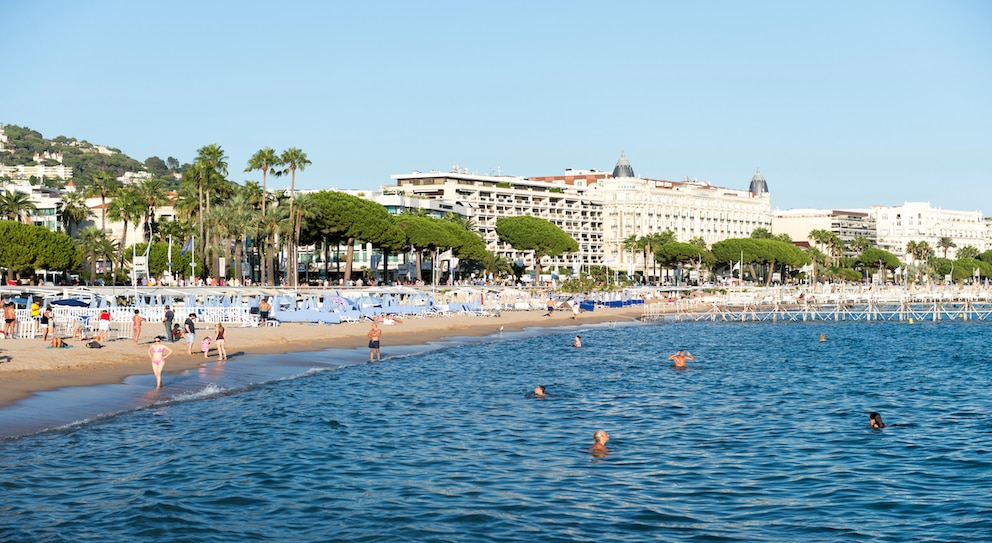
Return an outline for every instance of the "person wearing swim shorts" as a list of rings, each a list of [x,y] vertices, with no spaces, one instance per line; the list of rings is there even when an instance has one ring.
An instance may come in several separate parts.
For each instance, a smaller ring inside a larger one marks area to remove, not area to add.
[[[259,305],[259,320],[260,326],[265,326],[267,322],[271,310],[271,306],[267,300],[268,299],[262,299]]]
[[[368,335],[369,341],[370,357],[369,361],[372,362],[374,359],[381,360],[380,347],[380,340],[381,332],[376,323],[373,323]]]
[[[172,350],[168,347],[162,344],[161,336],[156,336],[155,340],[149,348],[148,352],[151,361],[153,372],[156,378],[157,385],[156,388],[162,388],[161,374],[164,367],[165,359],[172,354]]]

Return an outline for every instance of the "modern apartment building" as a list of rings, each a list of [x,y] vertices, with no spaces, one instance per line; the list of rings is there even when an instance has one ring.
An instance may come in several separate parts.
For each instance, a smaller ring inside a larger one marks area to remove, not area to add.
[[[545,258],[541,266],[547,270],[557,266],[570,268],[602,264],[603,248],[602,244],[603,218],[601,201],[583,183],[576,183],[537,181],[521,177],[481,175],[459,172],[432,171],[427,173],[417,172],[390,176],[396,181],[395,193],[421,198],[442,200],[451,203],[460,203],[469,210],[469,214],[490,250],[530,268],[534,266],[532,253],[515,250],[507,244],[500,242],[496,233],[496,220],[501,217],[527,215],[546,219],[562,229],[578,242],[580,248],[577,253]]]
[[[772,233],[777,235],[786,234],[795,242],[810,242],[809,235],[813,230],[824,230],[832,232],[838,236],[848,248],[846,252],[846,256],[855,256],[857,252],[850,248],[851,242],[858,237],[865,237],[873,247],[878,244],[876,223],[874,217],[866,210],[834,210],[812,209],[794,209],[792,210],[773,210],[772,225]]]

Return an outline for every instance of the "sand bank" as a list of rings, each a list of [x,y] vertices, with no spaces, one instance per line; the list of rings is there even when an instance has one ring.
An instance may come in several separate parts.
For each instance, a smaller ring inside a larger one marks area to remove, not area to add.
[[[129,375],[151,374],[147,350],[155,335],[164,333],[159,323],[150,322],[145,324],[137,345],[131,340],[110,341],[101,349],[89,349],[80,341],[68,341],[72,348],[51,349],[40,339],[0,340],[0,406],[10,405],[36,392],[65,387],[117,383]],[[577,326],[613,321],[637,321],[642,313],[641,305],[622,308],[599,308],[592,312],[584,312],[574,321],[569,311],[559,311],[546,318],[543,311],[504,312],[498,317],[461,316],[407,319],[394,325],[382,325],[382,351],[387,354],[390,345],[422,344],[453,336],[480,336],[521,330],[528,327]],[[316,351],[331,348],[366,347],[370,322],[327,325],[285,323],[277,327],[248,328],[230,327],[226,328],[226,344],[231,363],[237,363],[237,355]],[[183,340],[169,345],[175,353],[167,359],[165,372],[196,368],[204,359],[197,340],[192,355],[186,355],[186,344]],[[198,339],[206,333],[213,334],[213,323],[197,323]],[[218,360],[213,346],[210,352],[211,361]]]

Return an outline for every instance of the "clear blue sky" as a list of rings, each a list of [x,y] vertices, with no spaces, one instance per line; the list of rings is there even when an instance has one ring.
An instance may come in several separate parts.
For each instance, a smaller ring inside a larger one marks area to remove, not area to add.
[[[191,161],[200,145],[218,143],[227,151],[233,181],[260,180],[260,175],[242,173],[250,154],[263,147],[303,149],[314,164],[296,176],[298,188],[370,188],[392,184],[392,174],[460,166],[482,174],[553,175],[567,168],[611,170],[623,149],[639,176],[677,180],[687,176],[734,188],[746,188],[757,166],[769,181],[773,208],[847,208],[926,201],[945,209],[992,211],[992,1],[716,2],[516,2],[482,2],[60,1],[8,0],[0,4],[2,67],[0,79],[0,122],[31,127],[49,137],[63,135],[117,147],[141,161],[152,155]],[[286,179],[270,181],[270,186],[289,185]]]

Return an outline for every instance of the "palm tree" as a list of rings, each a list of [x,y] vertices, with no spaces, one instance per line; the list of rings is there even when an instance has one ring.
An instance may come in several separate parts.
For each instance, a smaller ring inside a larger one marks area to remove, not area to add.
[[[72,236],[74,226],[78,228],[80,223],[92,216],[92,210],[86,205],[85,196],[81,193],[73,191],[63,193],[60,197],[60,219],[65,230],[68,235]]]
[[[949,237],[945,236],[940,238],[936,245],[939,248],[943,249],[944,258],[947,258],[947,252],[949,248],[953,248],[957,247],[956,243]]]
[[[263,195],[261,211],[265,214],[266,204],[264,196],[267,194],[267,174],[268,170],[282,164],[280,159],[272,148],[267,147],[256,152],[248,161],[248,166],[243,172],[259,170],[263,173],[263,180],[262,189]]]
[[[287,168],[291,176],[291,182],[289,208],[289,214],[290,218],[295,220],[294,208],[295,184],[295,172],[298,170],[303,171],[307,166],[313,164],[308,159],[306,154],[297,148],[291,148],[283,152],[280,158],[281,165],[285,168],[280,174],[284,174]],[[296,247],[298,240],[296,237],[292,237],[290,245],[290,251],[289,259],[292,265],[292,270],[290,273],[290,282],[291,286],[297,286]],[[295,232],[298,227],[294,224],[291,232]]]
[[[93,177],[92,182],[86,193],[87,196],[100,196],[101,200],[101,229],[106,231],[106,221],[107,207],[106,200],[108,196],[113,196],[122,186],[121,182],[105,171],[98,171]]]
[[[861,253],[866,249],[871,247],[872,245],[870,241],[867,237],[863,236],[857,236],[849,244],[851,248],[854,252]]]
[[[97,256],[100,249],[101,241],[106,239],[106,235],[104,231],[94,226],[90,226],[81,230],[77,233],[76,244],[85,257],[90,266],[90,284],[94,284],[96,277],[96,268]]]
[[[203,248],[206,238],[204,227],[205,212],[209,213],[210,201],[210,190],[218,177],[222,179],[227,176],[227,157],[219,144],[209,144],[198,149],[198,155],[193,164],[194,173],[193,177],[196,182],[198,191],[198,213],[201,259],[204,254]],[[206,208],[204,208],[204,194],[206,190]]]
[[[622,245],[622,250],[630,253],[630,257],[632,261],[634,260],[633,252],[640,250],[642,246],[640,241],[636,235],[632,234],[623,240]],[[633,266],[633,261],[631,263],[631,269]]]
[[[154,224],[155,213],[155,209],[167,201],[167,195],[161,180],[157,179],[147,179],[138,184],[135,188],[135,194],[143,203],[145,210],[143,214],[145,227],[142,230],[142,237],[147,232],[148,236],[147,240],[151,243]]]
[[[107,209],[107,213],[112,220],[123,222],[123,229],[122,238],[120,242],[120,250],[119,261],[123,267],[124,256],[123,252],[126,247],[126,243],[128,228],[128,224],[137,224],[147,209],[144,202],[134,187],[128,187],[120,190]]]
[[[9,220],[17,221],[17,219],[26,224],[30,224],[30,215],[37,214],[38,210],[31,198],[30,195],[19,191],[13,191],[6,190],[0,197],[0,216]]]

